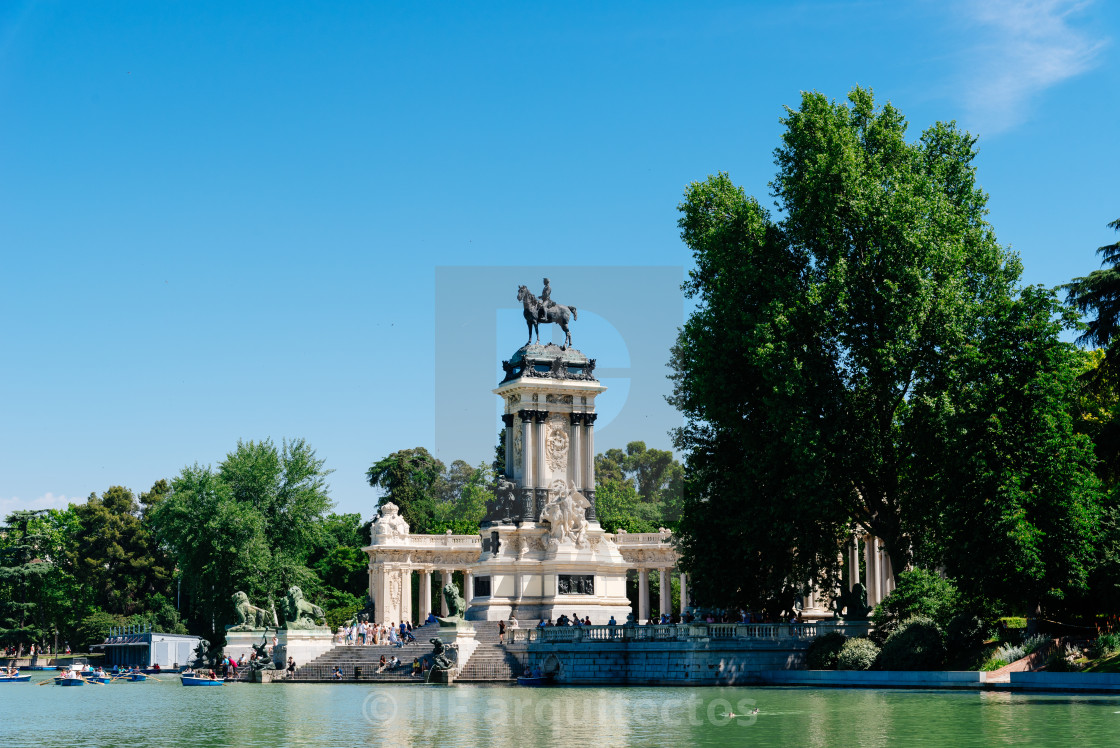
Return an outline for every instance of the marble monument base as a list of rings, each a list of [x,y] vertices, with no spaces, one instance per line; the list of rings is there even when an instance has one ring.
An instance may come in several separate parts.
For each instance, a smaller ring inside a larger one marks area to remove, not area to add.
[[[277,629],[256,629],[244,630],[226,629],[226,643],[222,654],[238,661],[243,655],[247,661],[253,657],[253,645],[258,645],[263,641],[270,647]]]
[[[589,619],[596,625],[607,624],[612,616],[619,625],[626,622],[631,606],[626,594],[626,575],[628,566],[615,545],[595,522],[588,532],[586,544],[579,548],[572,542],[550,543],[547,527],[523,522],[521,526],[505,525],[490,526],[483,532],[498,532],[500,541],[498,554],[485,554],[473,568],[474,580],[488,580],[490,595],[474,595],[465,617],[473,621],[517,620],[521,628],[531,627],[543,619],[555,619],[562,615]]]
[[[294,659],[297,667],[304,665],[335,646],[335,639],[330,629],[326,628],[306,629],[288,629],[280,628],[278,634],[279,644],[274,651],[273,660],[278,668],[286,668],[287,659],[290,657]]]

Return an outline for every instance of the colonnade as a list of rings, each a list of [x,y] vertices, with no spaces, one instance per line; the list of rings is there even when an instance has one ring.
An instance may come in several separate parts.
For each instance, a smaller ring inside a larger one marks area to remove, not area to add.
[[[848,548],[848,564],[849,576],[848,589],[851,590],[858,583],[862,583],[866,591],[868,605],[873,607],[879,604],[895,588],[894,573],[889,554],[886,550],[881,539],[870,534],[857,531],[853,535]],[[859,564],[862,550],[863,570]]]
[[[502,418],[505,429],[505,461],[508,476],[518,482],[520,503],[517,520],[536,522],[542,508],[546,502],[550,477],[569,475],[576,488],[587,498],[590,504],[587,515],[589,521],[597,521],[595,504],[594,423],[598,415],[593,412],[570,412],[563,410],[552,411],[534,408],[504,414]],[[549,467],[546,447],[550,428],[566,431],[567,445],[563,450],[562,467]]]
[[[648,567],[638,567],[638,606],[634,616],[638,622],[643,623],[651,618],[649,586],[650,571],[657,571],[659,575],[659,615],[672,615],[671,585],[670,576],[672,568],[668,567],[652,568]],[[679,572],[680,592],[680,613],[682,616],[689,605],[687,582],[687,573]]]

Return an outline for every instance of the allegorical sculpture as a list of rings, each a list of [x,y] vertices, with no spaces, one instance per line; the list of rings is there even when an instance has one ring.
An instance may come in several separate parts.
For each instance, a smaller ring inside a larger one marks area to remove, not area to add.
[[[578,548],[587,547],[586,533],[589,526],[586,516],[590,503],[576,488],[574,482],[555,479],[548,489],[548,501],[541,510],[540,521],[549,525],[548,550],[556,550],[564,541],[571,541]]]
[[[239,591],[232,596],[235,613],[237,617],[237,624],[229,629],[232,631],[239,631],[259,629],[278,625],[272,613],[251,604],[245,592]]]
[[[263,638],[261,643],[252,645],[253,654],[248,664],[249,671],[268,670],[272,670],[277,669],[268,650],[267,638]]]
[[[510,524],[518,515],[517,484],[510,480],[504,475],[499,475],[496,482],[494,501],[484,521],[491,523],[497,523]]]
[[[523,314],[528,327],[529,337],[526,345],[533,343],[534,331],[539,345],[539,323],[554,323],[559,325],[565,334],[565,340],[561,348],[565,349],[571,345],[571,336],[568,325],[569,321],[577,319],[577,311],[575,306],[567,306],[552,302],[550,298],[551,290],[549,279],[545,278],[542,293],[539,298],[531,293],[526,286],[522,285],[518,288],[517,300],[523,303]]]
[[[866,621],[872,608],[867,605],[866,588],[860,583],[856,583],[850,591],[841,591],[829,607],[834,611],[836,617],[851,621]]]
[[[313,629],[323,627],[318,621],[324,618],[323,609],[305,600],[301,589],[297,586],[291,586],[284,600],[284,607],[285,629]]]
[[[458,656],[458,650],[456,644],[445,645],[439,637],[433,637],[428,641],[433,645],[432,660],[434,670],[446,671],[454,669],[456,667]]]
[[[191,664],[192,668],[197,669],[209,667],[210,663],[210,658],[209,653],[210,643],[208,640],[200,638],[193,654],[194,658]]]
[[[374,545],[387,540],[405,538],[409,533],[409,524],[400,516],[398,506],[390,501],[381,506],[381,515],[376,519],[371,528],[371,540]]]

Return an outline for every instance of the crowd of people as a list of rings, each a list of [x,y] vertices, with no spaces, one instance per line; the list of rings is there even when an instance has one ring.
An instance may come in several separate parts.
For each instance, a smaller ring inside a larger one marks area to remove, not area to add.
[[[414,642],[413,627],[411,622],[403,621],[398,625],[395,621],[388,624],[357,621],[338,628],[335,634],[335,640],[337,645],[356,645],[365,646],[386,644],[400,647],[407,643]]]

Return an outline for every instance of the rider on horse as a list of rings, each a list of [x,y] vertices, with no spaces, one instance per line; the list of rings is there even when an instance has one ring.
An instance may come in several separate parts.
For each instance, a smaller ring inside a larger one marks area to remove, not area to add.
[[[539,298],[540,304],[538,311],[538,317],[541,322],[547,321],[548,313],[549,308],[556,304],[550,300],[551,289],[549,277],[544,279],[544,286]]]

